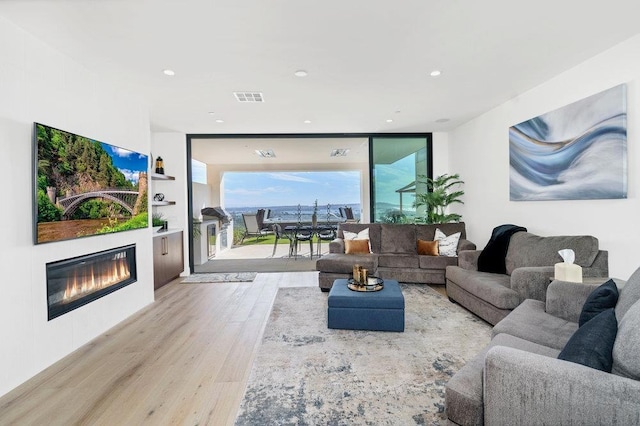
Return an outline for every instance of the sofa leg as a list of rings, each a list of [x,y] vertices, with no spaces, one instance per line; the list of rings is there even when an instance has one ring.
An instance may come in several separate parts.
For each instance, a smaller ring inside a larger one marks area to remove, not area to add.
[[[449,301],[454,304],[457,304],[457,302],[453,299],[450,297],[448,297]]]
[[[327,288],[320,287],[320,289],[322,292],[326,292],[324,293],[331,291],[329,290],[331,289]]]

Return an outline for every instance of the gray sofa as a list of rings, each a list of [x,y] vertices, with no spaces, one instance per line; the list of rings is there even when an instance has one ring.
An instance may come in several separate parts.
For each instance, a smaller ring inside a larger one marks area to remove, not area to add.
[[[640,268],[625,282],[616,280],[620,295],[615,308],[618,329],[613,348],[613,371],[609,373],[557,358],[568,340],[578,328],[577,322],[583,305],[589,294],[598,284],[580,284],[554,280],[548,287],[545,301],[528,299],[494,327],[492,341],[485,349],[455,374],[446,385],[445,396],[446,413],[450,424],[463,425],[512,425],[516,424],[543,425],[640,425],[640,315]]]
[[[563,261],[557,251],[564,249],[574,249],[576,257],[575,263],[582,267],[583,277],[608,277],[608,252],[599,249],[598,239],[591,236],[558,236],[542,237],[526,232],[517,232],[511,237],[505,260],[507,274],[478,272],[478,259],[481,251],[460,251],[458,265],[446,266],[446,288],[448,297],[490,323],[495,325],[526,299],[545,300],[546,290],[554,273],[554,264]]]
[[[445,284],[445,268],[450,265],[457,265],[458,257],[417,255],[417,239],[433,241],[436,227],[448,236],[457,232],[461,232],[458,250],[474,250],[476,245],[467,240],[464,222],[433,225],[417,224],[384,224],[340,223],[338,229],[337,238],[330,242],[329,253],[317,260],[316,267],[319,272],[319,286],[322,291],[329,291],[335,279],[351,277],[353,264],[358,264],[374,275],[384,279],[394,279],[400,282]],[[344,230],[357,233],[369,227],[369,236],[372,253],[366,254],[345,254]]]

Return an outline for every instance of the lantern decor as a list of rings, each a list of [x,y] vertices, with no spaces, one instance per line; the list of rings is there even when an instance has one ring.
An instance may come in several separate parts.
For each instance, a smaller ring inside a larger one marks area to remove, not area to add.
[[[155,162],[155,172],[158,174],[164,174],[164,166],[162,157],[158,156]]]

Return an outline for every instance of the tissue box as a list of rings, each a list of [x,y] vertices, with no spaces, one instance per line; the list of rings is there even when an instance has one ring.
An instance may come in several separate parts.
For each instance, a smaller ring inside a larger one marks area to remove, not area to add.
[[[582,267],[578,265],[574,264],[564,263],[556,263],[554,267],[554,278],[558,280],[573,282],[582,283]]]

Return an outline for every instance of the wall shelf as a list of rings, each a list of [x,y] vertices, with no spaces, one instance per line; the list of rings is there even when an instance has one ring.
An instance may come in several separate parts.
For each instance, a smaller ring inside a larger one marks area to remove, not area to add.
[[[175,177],[167,175],[155,173],[151,172],[150,175],[152,180],[175,180]]]
[[[152,201],[152,206],[163,206],[174,205],[177,203],[174,201]]]

